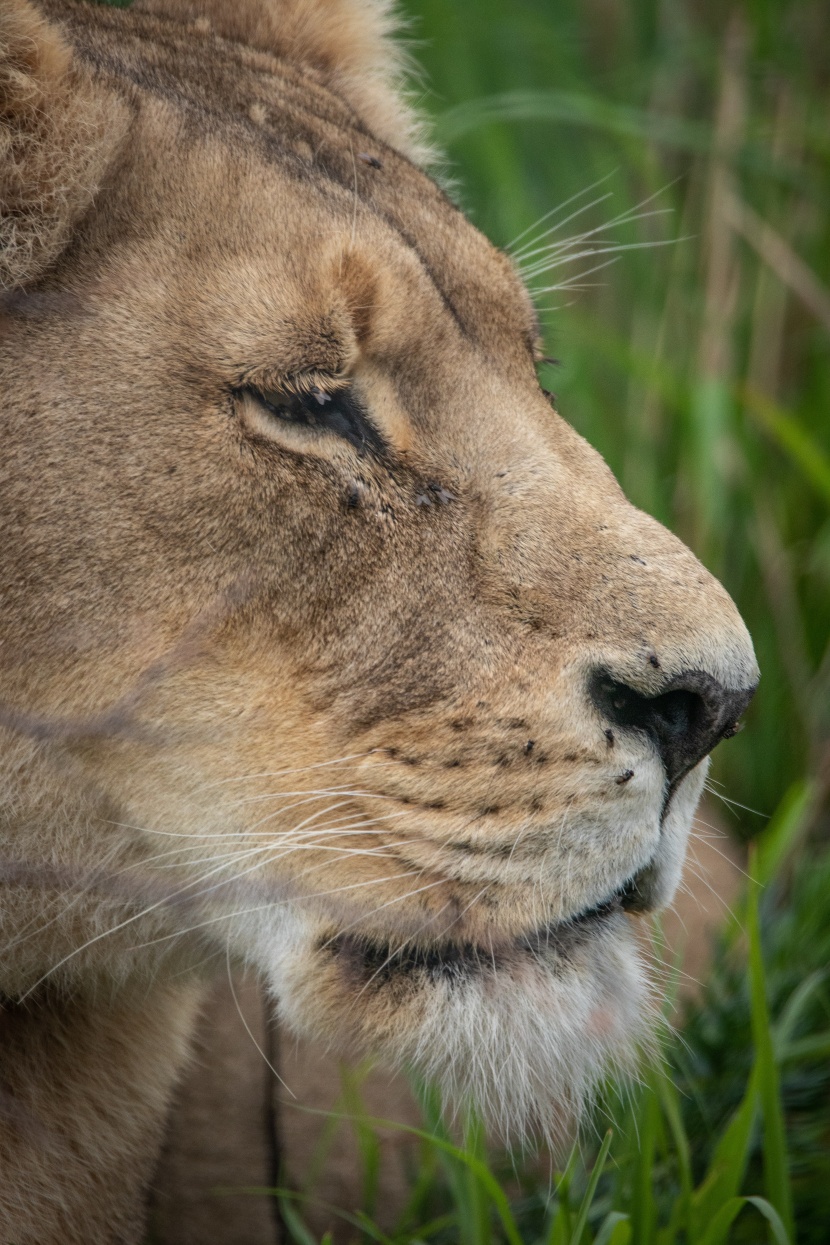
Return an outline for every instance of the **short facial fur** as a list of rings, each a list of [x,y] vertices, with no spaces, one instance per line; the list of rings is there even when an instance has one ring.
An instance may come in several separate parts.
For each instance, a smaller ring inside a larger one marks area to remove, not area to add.
[[[344,1046],[415,1064],[463,1101],[472,1095],[499,1128],[560,1131],[610,1062],[626,1062],[649,1028],[649,991],[623,909],[653,909],[672,897],[711,747],[732,729],[758,678],[750,640],[728,595],[674,536],[628,503],[602,459],[553,410],[535,379],[538,326],[510,260],[480,235],[422,169],[416,127],[391,82],[399,67],[383,9],[364,0],[241,0],[233,5],[146,0],[126,12],[55,0],[40,5],[0,2],[0,281],[0,387],[4,432],[0,722],[4,739],[2,995],[45,1018],[67,997],[107,1009],[188,979],[213,952],[251,963],[269,980],[284,1021]],[[37,1241],[74,1240],[70,1210],[9,1211],[22,1242],[33,1214]],[[7,1158],[30,1181],[35,1168],[11,1140]],[[658,698],[669,726],[651,726]],[[30,1092],[6,1072],[12,1097]]]

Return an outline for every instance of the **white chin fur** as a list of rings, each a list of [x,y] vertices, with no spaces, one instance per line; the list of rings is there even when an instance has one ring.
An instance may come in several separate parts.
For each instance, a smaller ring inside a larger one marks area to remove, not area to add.
[[[616,912],[538,938],[532,947],[518,943],[498,949],[493,956],[467,948],[459,960],[439,962],[434,952],[413,953],[404,949],[387,963],[386,953],[351,940],[328,936],[296,913],[276,955],[271,942],[270,977],[281,1018],[296,1031],[327,1040],[339,1051],[375,1055],[393,1065],[410,1067],[441,1090],[447,1103],[462,1108],[474,1106],[492,1129],[507,1139],[537,1133],[560,1145],[571,1133],[586,1101],[610,1070],[632,1067],[637,1048],[649,1035],[654,1014],[646,980],[627,918]]]

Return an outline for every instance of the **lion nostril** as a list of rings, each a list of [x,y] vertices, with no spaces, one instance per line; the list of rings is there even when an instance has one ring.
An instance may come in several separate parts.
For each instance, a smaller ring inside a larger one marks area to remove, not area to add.
[[[726,689],[709,673],[698,670],[686,671],[668,680],[661,694],[647,696],[603,670],[592,675],[590,686],[591,698],[604,717],[618,728],[641,731],[649,736],[658,750],[670,784],[675,784],[723,739],[735,733],[737,721],[750,701],[755,689]]]

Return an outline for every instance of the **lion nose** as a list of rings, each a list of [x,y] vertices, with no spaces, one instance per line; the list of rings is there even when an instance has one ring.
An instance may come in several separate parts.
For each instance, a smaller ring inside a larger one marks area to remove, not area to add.
[[[623,730],[637,730],[649,736],[659,753],[670,785],[674,785],[714,748],[719,741],[735,733],[741,716],[754,694],[755,686],[745,689],[727,689],[710,674],[701,670],[684,671],[669,680],[660,694],[647,696],[615,678],[607,671],[601,670],[594,673],[591,682],[591,698],[606,720]]]

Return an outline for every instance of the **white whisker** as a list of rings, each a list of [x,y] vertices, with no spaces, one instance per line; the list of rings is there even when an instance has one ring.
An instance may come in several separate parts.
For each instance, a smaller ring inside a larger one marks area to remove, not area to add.
[[[562,210],[579,198],[590,193],[614,175],[617,170],[613,170],[588,186],[577,192],[561,203],[548,211],[525,229],[505,247],[508,252],[512,252],[516,244],[529,233],[536,229],[553,215]],[[561,224],[568,223],[564,220]]]
[[[769,820],[768,816],[760,811],[734,800],[711,788],[707,782],[705,789],[728,806],[746,811],[763,818]]]
[[[296,1096],[270,1061],[256,1039],[242,1011],[234,986],[230,960],[230,948],[226,947],[226,956],[227,973],[229,986],[237,1012],[244,1027],[254,1046],[274,1076],[295,1100]]]
[[[545,272],[551,271],[557,267],[572,263],[579,259],[610,254],[617,256],[622,253],[633,250],[652,249],[668,246],[672,246],[687,239],[682,237],[669,239],[619,244],[612,244],[605,246],[587,248],[583,250],[554,257],[534,265],[522,274],[527,281]],[[599,269],[591,267],[583,276]]]
[[[527,263],[536,255],[559,251],[566,252],[574,246],[583,245],[593,239],[590,245],[613,245],[611,238],[604,242],[601,235],[612,228],[622,224],[634,224],[646,220],[673,213],[673,209],[665,208],[632,215],[626,218],[619,218],[563,239],[559,239],[534,249],[525,251],[517,265],[520,271],[525,274],[527,270]]]

